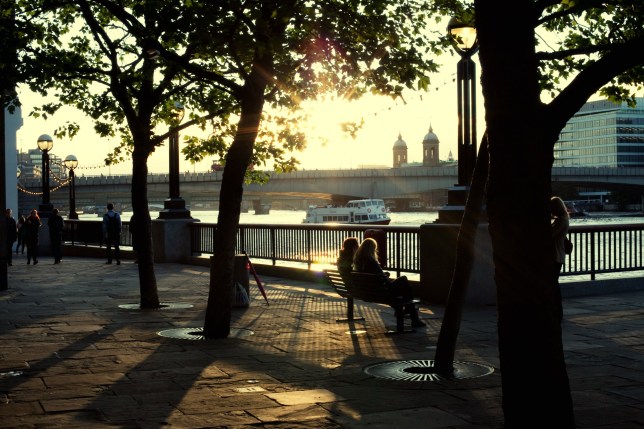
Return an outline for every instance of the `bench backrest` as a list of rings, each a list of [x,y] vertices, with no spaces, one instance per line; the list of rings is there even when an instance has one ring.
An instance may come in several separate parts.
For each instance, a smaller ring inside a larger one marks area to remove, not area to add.
[[[382,275],[376,274],[353,272],[351,272],[348,277],[347,287],[349,292],[354,298],[369,302],[386,304],[390,304],[395,300],[392,296],[388,287],[388,278]]]
[[[343,273],[337,270],[324,270],[326,279],[340,296],[346,298],[350,298],[351,296],[348,291],[346,286],[345,277],[348,273]]]

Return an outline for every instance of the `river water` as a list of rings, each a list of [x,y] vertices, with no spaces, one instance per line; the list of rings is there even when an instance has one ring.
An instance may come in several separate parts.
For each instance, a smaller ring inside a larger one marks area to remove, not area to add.
[[[571,219],[571,225],[598,225],[644,223],[644,214],[640,213],[605,212],[595,212],[583,217]],[[277,210],[272,210],[266,215],[256,215],[251,211],[247,213],[241,213],[240,224],[301,224],[305,216],[305,211]],[[391,212],[390,216],[392,220],[390,226],[417,226],[427,223],[433,223],[438,217],[438,212]],[[218,211],[191,211],[192,217],[206,223],[217,223]],[[96,219],[98,215],[92,214],[80,215],[80,219]],[[122,215],[123,220],[129,220],[132,214],[126,211]],[[156,219],[159,212],[151,212],[152,219]]]

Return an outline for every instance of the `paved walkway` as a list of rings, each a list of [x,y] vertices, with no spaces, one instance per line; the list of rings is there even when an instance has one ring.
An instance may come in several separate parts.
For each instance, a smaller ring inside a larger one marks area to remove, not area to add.
[[[498,370],[495,311],[493,307],[466,308],[455,359],[497,368],[493,374],[454,381],[407,381],[375,377],[364,372],[367,366],[389,361],[433,360],[442,308],[420,307],[427,327],[410,334],[384,335],[384,330],[396,324],[391,310],[385,306],[357,304],[357,313],[366,317],[365,323],[336,323],[335,319],[345,315],[346,305],[328,286],[267,277],[268,307],[251,281],[251,307],[233,310],[234,337],[221,340],[178,339],[159,336],[158,332],[176,328],[202,327],[208,291],[209,274],[206,268],[163,263],[155,266],[162,302],[176,304],[164,310],[148,311],[125,309],[122,305],[138,303],[138,267],[129,261],[118,266],[91,259],[68,258],[58,265],[45,256],[37,266],[27,265],[22,254],[9,269],[9,291],[0,292],[0,428],[155,428],[166,427],[189,428],[397,428],[502,428],[500,377]],[[579,428],[632,428],[644,426],[644,292],[565,300],[565,347]]]

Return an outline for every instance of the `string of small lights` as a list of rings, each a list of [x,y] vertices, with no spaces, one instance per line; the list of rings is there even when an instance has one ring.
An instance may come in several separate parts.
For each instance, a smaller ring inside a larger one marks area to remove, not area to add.
[[[59,178],[53,173],[51,169],[49,171],[53,178],[58,184],[58,185],[50,189],[50,192],[55,192],[64,187],[69,185],[71,181],[71,178],[63,179]],[[22,192],[29,195],[36,195],[40,196],[43,195],[43,191],[38,192],[30,191],[23,186],[18,182],[17,187],[18,191]]]

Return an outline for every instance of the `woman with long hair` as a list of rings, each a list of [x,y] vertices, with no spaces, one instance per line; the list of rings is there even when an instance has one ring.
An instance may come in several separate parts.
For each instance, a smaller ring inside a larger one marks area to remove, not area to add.
[[[377,242],[372,238],[365,238],[357,250],[354,257],[353,268],[356,271],[366,273],[377,274],[389,277],[389,273],[382,270],[377,257],[378,251]],[[413,299],[413,292],[406,276],[402,276],[393,280],[389,280],[389,289],[393,296],[400,296],[405,300],[409,300]],[[420,320],[417,309],[414,304],[409,304],[405,306],[404,311],[410,314],[413,327],[421,327],[426,324]]]
[[[32,259],[35,266],[38,263],[37,252],[39,233],[39,229],[42,224],[36,209],[33,209],[30,214],[26,219],[22,228],[26,228],[25,233],[25,242],[27,246],[27,264],[30,264]]]
[[[562,268],[565,262],[566,255],[565,250],[565,239],[568,233],[570,219],[568,211],[563,200],[557,196],[553,196],[550,201],[551,215],[551,239],[553,244],[554,258],[553,274],[556,280],[554,293],[556,302],[558,307],[558,314],[560,321],[563,317],[563,312],[561,292],[558,280]]]
[[[347,272],[352,270],[352,266],[354,257],[356,252],[359,247],[359,240],[355,237],[348,237],[343,241],[342,246],[339,252],[339,256],[337,260],[337,267],[339,271]]]

